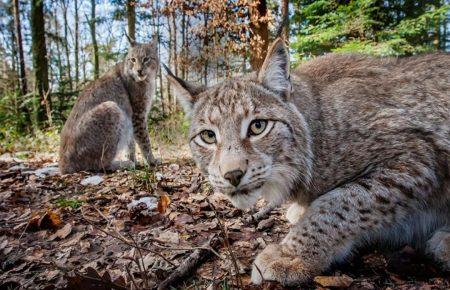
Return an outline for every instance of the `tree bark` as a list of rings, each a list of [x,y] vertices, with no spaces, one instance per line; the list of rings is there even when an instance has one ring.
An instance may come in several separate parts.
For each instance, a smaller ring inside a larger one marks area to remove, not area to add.
[[[172,61],[175,74],[176,75],[178,76],[179,71],[178,70],[178,65],[177,44],[177,31],[176,18],[176,14],[174,10],[171,14],[172,36],[173,37],[172,44]],[[172,107],[173,111],[177,111],[177,105],[176,100],[177,100],[175,96],[173,96],[172,101]]]
[[[44,5],[42,0],[31,0],[31,24],[32,48],[33,64],[35,83],[35,88],[40,100],[40,104],[36,106],[37,112],[37,121],[41,122],[46,120],[51,121],[51,117],[49,114],[51,111],[51,98],[47,97],[49,89],[48,74],[48,65],[45,33],[44,10]],[[43,103],[45,107],[41,107]]]
[[[62,4],[63,11],[64,27],[64,38],[63,43],[66,57],[66,61],[67,81],[69,85],[70,90],[73,91],[72,78],[71,71],[70,56],[70,52],[68,44],[69,32],[68,34],[69,27],[68,29],[67,12],[67,5],[66,0],[65,0],[61,2]]]
[[[281,22],[282,20],[282,31],[283,37],[285,41],[289,41],[289,0],[282,0],[282,9],[281,13],[282,17]]]
[[[153,26],[156,27],[156,33],[158,40],[158,59],[161,59],[161,44],[160,23],[160,15],[157,10],[158,9],[159,1],[157,0],[155,2],[156,7],[153,8],[152,18]],[[165,113],[164,94],[163,83],[163,79],[161,70],[159,70],[158,79],[159,77],[159,89],[161,105],[162,114],[164,115]]]
[[[256,47],[253,47],[250,53],[250,63],[253,70],[258,70],[261,66],[264,60],[268,47],[269,37],[268,22],[262,18],[266,16],[268,11],[267,6],[266,0],[257,0],[258,2],[256,8],[250,8],[250,18],[252,19],[256,18],[256,21],[250,21],[251,37],[260,39],[258,40]]]
[[[75,69],[75,88],[78,88],[79,80],[79,25],[78,4],[78,0],[74,0],[74,6],[75,10],[74,17],[75,24],[73,25],[75,26],[74,31],[75,29],[74,36],[74,40],[75,52],[74,50],[75,56],[75,65],[74,63]]]
[[[209,11],[206,11],[204,14],[204,27],[206,34],[204,38],[203,45],[203,49],[207,49],[205,50],[208,51],[209,40],[208,30],[208,23]],[[209,59],[207,54],[204,58],[203,78],[204,84],[206,87],[208,84],[208,73]]]
[[[128,32],[129,37],[134,40],[136,40],[136,19],[135,4],[135,0],[127,0],[126,6],[127,12]]]
[[[92,40],[93,50],[93,54],[94,74],[94,79],[98,79],[99,75],[99,58],[97,41],[96,36],[96,4],[95,0],[91,0],[91,18],[89,22],[90,22],[90,31]]]
[[[19,0],[14,0],[14,21],[15,27],[16,43],[18,48],[19,60],[19,73],[20,91],[21,95],[25,95],[27,92],[26,67],[25,66],[23,47],[21,27],[20,12]]]

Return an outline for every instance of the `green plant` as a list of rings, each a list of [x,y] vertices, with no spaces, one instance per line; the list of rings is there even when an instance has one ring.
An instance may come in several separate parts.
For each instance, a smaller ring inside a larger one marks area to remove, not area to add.
[[[58,199],[54,202],[57,206],[62,207],[69,207],[73,209],[76,209],[80,207],[84,202],[76,199],[68,199],[60,198],[62,199]]]

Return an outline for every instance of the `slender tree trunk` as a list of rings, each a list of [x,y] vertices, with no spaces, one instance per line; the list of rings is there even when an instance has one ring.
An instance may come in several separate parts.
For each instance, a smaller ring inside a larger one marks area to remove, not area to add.
[[[128,34],[131,39],[136,40],[136,19],[135,4],[135,0],[127,0],[126,6],[127,14],[128,30]]]
[[[75,25],[74,23],[75,28],[73,29],[75,30],[74,35],[74,40],[75,52],[74,50],[75,56],[75,65],[74,63],[75,69],[75,88],[78,88],[79,82],[79,25],[78,4],[78,0],[74,0],[74,17]]]
[[[258,46],[252,48],[250,55],[250,63],[253,70],[258,70],[261,66],[263,62],[268,48],[269,38],[268,22],[264,20],[260,20],[267,15],[268,12],[266,0],[259,0],[256,8],[250,8],[250,17],[258,19],[259,20],[250,22],[251,37],[257,37],[262,41],[256,45]]]
[[[209,13],[207,10],[204,14],[204,28],[206,32],[206,34],[204,38],[203,46],[204,50],[208,51],[209,40],[208,37],[209,37],[207,32],[208,26],[208,18]],[[209,59],[207,54],[204,58],[203,78],[204,84],[206,87],[208,84],[208,73]]]
[[[289,0],[282,0],[282,9],[281,13],[282,17],[281,22],[282,20],[283,32],[282,30],[283,37],[285,41],[289,41]]]
[[[27,92],[26,68],[25,65],[23,48],[21,28],[20,11],[19,0],[14,0],[14,21],[15,27],[16,43],[18,48],[19,60],[19,75],[20,89],[21,95],[25,95]]]
[[[158,10],[159,2],[160,1],[156,0],[155,3],[156,7],[154,7],[152,15],[153,26],[156,27],[156,33],[158,40],[158,59],[161,59],[161,47],[160,20],[160,15],[157,10]],[[164,94],[163,79],[161,70],[159,70],[159,77],[158,75],[159,81],[159,89],[161,105],[162,114],[164,115],[165,113]]]
[[[170,18],[171,18],[171,14],[167,16],[167,21],[169,38],[168,47],[169,52],[168,59],[169,67],[172,63],[172,59],[173,53],[172,55],[173,35],[172,37],[173,32],[171,23]],[[171,110],[172,98],[171,90],[171,87],[169,82],[167,82],[167,94],[168,112],[172,111]],[[170,5],[169,4],[169,1],[167,0],[166,1],[166,6]]]
[[[179,75],[178,66],[179,66],[178,62],[177,47],[177,31],[176,18],[176,14],[174,11],[171,13],[172,37],[173,37],[172,44],[172,59],[174,71],[177,76]],[[173,96],[172,99],[172,107],[173,111],[177,111],[177,105],[176,100],[177,100],[175,96]]]
[[[64,78],[63,76],[64,74],[62,66],[62,62],[61,55],[62,55],[60,47],[60,43],[59,24],[57,18],[57,14],[53,15],[55,31],[55,37],[56,41],[55,42],[57,53],[56,59],[58,70],[58,87],[61,88],[65,89],[64,82]]]
[[[40,105],[44,104],[44,108],[38,104],[37,109],[37,119],[39,122],[47,120],[51,121],[51,99],[48,93],[49,92],[48,71],[48,65],[46,44],[45,35],[44,8],[43,0],[31,0],[31,23],[32,46],[33,64],[35,83],[35,89],[40,99]]]
[[[95,0],[91,0],[91,12],[90,27],[90,31],[92,40],[93,50],[93,54],[94,74],[94,79],[98,79],[99,75],[99,58],[97,41],[96,36],[96,4]]]
[[[68,44],[69,35],[68,30],[69,30],[68,26],[67,15],[67,5],[66,0],[65,0],[63,1],[62,2],[63,13],[64,25],[64,38],[63,43],[65,51],[66,59],[66,67],[68,80],[67,81],[69,85],[69,87],[71,91],[73,90],[72,79],[71,71],[70,56],[70,52]]]
[[[182,43],[182,49],[181,54],[182,58],[181,63],[181,73],[182,79],[186,79],[186,14],[183,8],[182,13],[181,27]]]

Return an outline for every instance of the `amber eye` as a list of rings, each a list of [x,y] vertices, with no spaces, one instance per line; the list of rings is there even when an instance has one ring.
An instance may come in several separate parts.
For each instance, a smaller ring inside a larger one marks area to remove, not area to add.
[[[201,132],[200,135],[201,138],[205,143],[210,144],[216,143],[216,136],[214,132],[210,130],[205,130]]]
[[[249,130],[248,135],[258,135],[262,133],[263,133],[267,126],[267,122],[266,120],[262,120],[258,119],[252,121],[249,127]]]
[[[130,61],[134,63],[136,62],[136,58],[131,58]]]

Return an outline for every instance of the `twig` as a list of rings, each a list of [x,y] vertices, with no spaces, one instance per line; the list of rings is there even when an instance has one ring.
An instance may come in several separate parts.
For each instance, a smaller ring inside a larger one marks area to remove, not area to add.
[[[272,211],[276,208],[276,205],[270,204],[267,205],[255,213],[244,219],[244,223],[249,224],[254,224],[256,225],[259,221],[263,219]]]
[[[158,286],[158,290],[170,289],[170,286],[174,286],[195,269],[199,265],[205,261],[210,255],[212,253],[209,248],[217,248],[221,244],[219,236],[215,233],[210,240],[200,248],[191,253],[180,265],[177,269],[176,269]]]
[[[206,200],[208,204],[213,211],[216,218],[218,222],[218,224],[224,237],[224,243],[230,255],[233,265],[235,269],[236,278],[239,290],[243,288],[241,279],[239,273],[239,269],[236,258],[233,251],[232,251],[230,242],[229,241],[228,233],[220,218],[219,217],[215,208],[210,202],[208,198]]]
[[[142,250],[150,252],[160,257],[167,262],[172,266],[176,267],[176,265],[165,257],[160,253],[151,249],[145,247],[139,246],[134,245],[122,237],[114,235],[107,231],[99,227],[89,220],[82,215],[82,219],[94,227],[98,230],[106,234],[107,235],[119,240],[120,241],[129,246],[135,248],[142,249]]]

